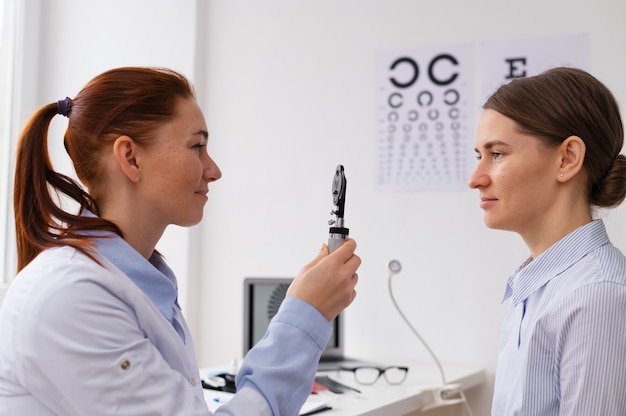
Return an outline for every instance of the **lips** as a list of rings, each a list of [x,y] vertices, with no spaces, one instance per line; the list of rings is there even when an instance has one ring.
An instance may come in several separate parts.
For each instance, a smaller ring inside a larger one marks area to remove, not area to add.
[[[481,195],[480,201],[480,207],[484,209],[489,207],[493,205],[493,204],[499,200],[497,198],[485,197],[483,197]]]
[[[208,200],[208,196],[207,195],[209,191],[208,189],[205,189],[197,191],[196,190],[195,194],[203,198],[205,201]]]

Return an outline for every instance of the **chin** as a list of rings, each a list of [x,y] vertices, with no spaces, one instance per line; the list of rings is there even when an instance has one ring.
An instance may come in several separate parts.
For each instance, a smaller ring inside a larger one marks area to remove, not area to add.
[[[175,225],[183,227],[189,227],[194,226],[200,223],[203,217],[202,211],[199,215],[192,217],[180,219],[173,224]]]
[[[485,216],[484,219],[484,223],[487,227],[491,229],[502,230],[506,230],[506,228],[501,223],[494,219],[487,216]]]
[[[516,229],[509,224],[508,225],[505,223],[492,220],[489,220],[485,218],[484,222],[487,227],[491,229],[496,230],[514,232],[518,232],[517,229]]]

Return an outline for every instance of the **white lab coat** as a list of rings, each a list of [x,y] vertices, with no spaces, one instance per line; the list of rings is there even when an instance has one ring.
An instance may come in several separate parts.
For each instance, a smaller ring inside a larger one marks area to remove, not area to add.
[[[104,268],[73,248],[64,247],[45,250],[21,272],[11,286],[0,313],[0,416],[32,416],[62,415],[73,416],[120,415],[210,415],[204,399],[191,336],[179,308],[175,308],[175,317],[184,329],[187,346],[171,324],[140,289],[124,274],[106,259],[99,258]]]

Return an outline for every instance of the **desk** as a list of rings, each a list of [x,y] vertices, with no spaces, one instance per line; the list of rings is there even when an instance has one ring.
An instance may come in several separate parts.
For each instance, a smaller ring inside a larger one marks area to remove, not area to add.
[[[441,385],[439,372],[433,364],[408,363],[409,371],[406,381],[399,385],[390,385],[383,379],[379,380],[373,385],[360,385],[355,382],[353,374],[349,372],[325,371],[318,374],[327,375],[342,383],[358,389],[361,393],[328,394],[323,395],[323,399],[329,399],[329,404],[333,409],[320,413],[320,416],[381,416],[402,415],[420,410],[432,403],[432,395],[427,388],[437,388]],[[463,391],[481,385],[485,380],[485,372],[476,366],[448,365],[443,364],[448,384],[460,384]],[[216,369],[204,369],[200,371],[202,375]]]
[[[353,374],[348,372],[323,372],[336,380],[360,390],[362,394],[352,393],[333,395],[329,404],[332,409],[319,415],[338,416],[379,416],[402,415],[420,410],[431,403],[432,394],[428,392],[424,392],[421,387],[427,388],[441,386],[439,372],[430,364],[411,364],[409,368],[409,372],[404,383],[400,385],[390,385],[384,380],[379,380],[373,385],[366,386],[360,385],[354,381]],[[467,366],[449,366],[443,365],[449,384],[459,383],[463,391],[484,383],[485,379],[485,374],[483,370],[477,367]]]

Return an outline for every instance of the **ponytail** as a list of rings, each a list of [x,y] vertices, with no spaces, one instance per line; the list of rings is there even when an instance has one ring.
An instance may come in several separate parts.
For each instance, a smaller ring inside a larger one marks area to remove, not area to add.
[[[102,219],[81,216],[80,212],[75,215],[65,211],[56,203],[51,194],[53,190],[59,198],[63,194],[78,202],[81,211],[88,209],[98,216],[98,210],[95,202],[90,196],[77,182],[67,176],[54,171],[49,157],[47,140],[49,124],[58,111],[56,102],[40,108],[26,124],[20,136],[17,149],[14,184],[14,207],[18,264],[18,272],[23,268],[45,248],[67,245],[72,246],[91,257],[88,248],[94,244],[86,237],[78,232],[91,229],[105,229],[121,235],[119,228],[110,222]]]

